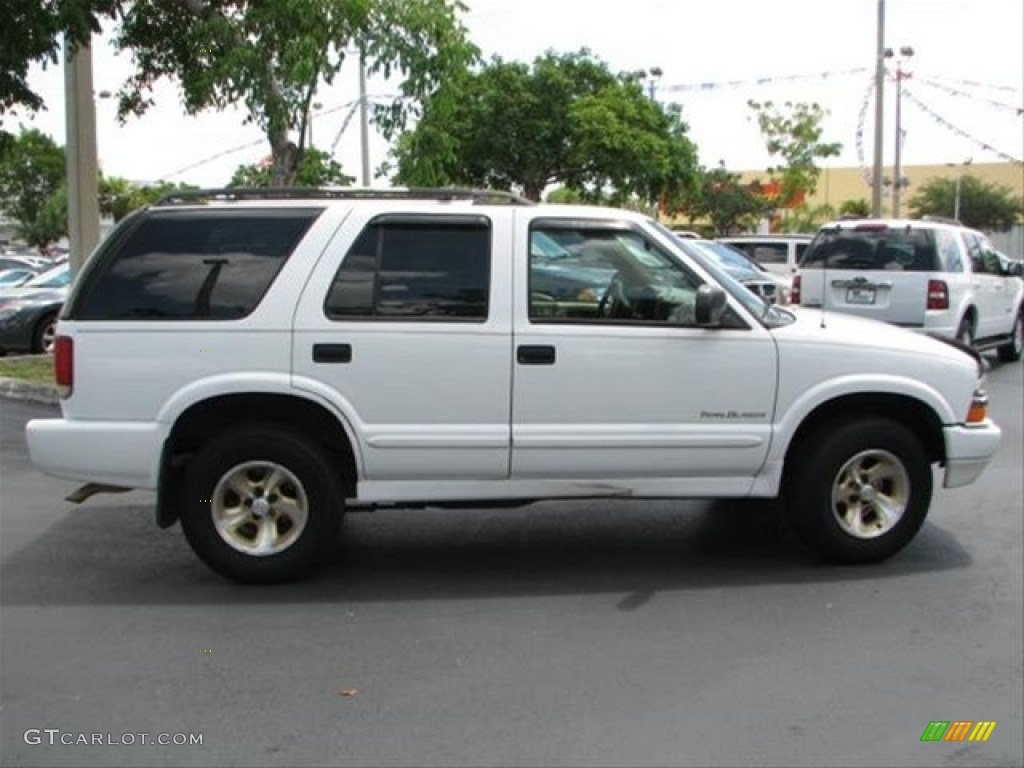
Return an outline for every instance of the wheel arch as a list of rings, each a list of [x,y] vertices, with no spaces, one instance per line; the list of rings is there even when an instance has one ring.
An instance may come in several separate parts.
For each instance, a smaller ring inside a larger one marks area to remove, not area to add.
[[[793,434],[786,448],[783,469],[783,483],[789,478],[793,470],[799,463],[800,454],[810,447],[810,442],[818,431],[840,421],[873,417],[886,418],[903,425],[919,436],[931,462],[945,462],[946,452],[942,419],[930,405],[918,398],[910,395],[890,392],[861,392],[836,396],[817,405],[803,418]]]
[[[175,420],[161,452],[157,507],[157,525],[163,529],[172,525],[178,520],[178,502],[184,471],[192,454],[209,438],[234,425],[250,423],[269,424],[288,427],[308,437],[325,450],[341,477],[346,497],[354,496],[360,471],[359,453],[341,416],[324,405],[301,395],[264,392],[217,394],[193,403],[181,412]]]

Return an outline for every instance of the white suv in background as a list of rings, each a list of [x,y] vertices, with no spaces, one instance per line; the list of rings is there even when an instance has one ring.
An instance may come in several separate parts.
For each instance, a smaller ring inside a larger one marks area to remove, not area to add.
[[[845,220],[823,225],[805,254],[794,282],[793,303],[868,317],[904,327],[955,339],[981,350],[996,350],[1003,361],[1019,361],[1024,345],[1024,287],[1020,266],[1000,257],[985,234],[948,221],[926,220]]]
[[[784,278],[789,286],[801,260],[812,239],[810,234],[789,233],[787,234],[741,235],[724,236],[717,239],[742,251],[767,271]]]
[[[71,500],[114,488],[156,489],[156,519],[161,528],[179,522],[198,557],[218,572],[242,581],[267,582],[297,577],[328,555],[345,508],[385,506],[512,506],[542,499],[784,497],[796,532],[821,557],[840,562],[876,562],[902,549],[921,527],[931,502],[934,464],[941,464],[946,488],[969,484],[979,476],[1000,442],[1000,429],[988,419],[980,358],[952,344],[840,315],[822,330],[817,312],[792,311],[754,296],[712,260],[645,215],[610,208],[533,204],[506,194],[449,190],[223,190],[181,192],[122,221],[85,265],[61,314],[54,357],[63,418],[32,420],[26,428],[31,459],[48,473],[88,482]]]

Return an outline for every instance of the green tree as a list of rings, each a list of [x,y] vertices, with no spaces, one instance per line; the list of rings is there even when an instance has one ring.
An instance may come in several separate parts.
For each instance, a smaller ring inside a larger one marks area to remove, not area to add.
[[[325,151],[310,147],[304,152],[296,173],[295,184],[302,187],[347,186],[354,182],[354,177],[345,174],[340,164]],[[271,167],[269,163],[255,163],[257,164],[240,165],[235,171],[228,185],[232,187],[272,187]]]
[[[695,184],[697,155],[677,106],[663,107],[646,96],[641,80],[634,74],[613,74],[604,63],[585,50],[569,54],[545,53],[529,65],[495,58],[478,70],[443,84],[424,104],[423,115],[414,130],[403,133],[393,154],[397,162],[396,182],[414,185],[466,184],[521,189],[527,197],[538,200],[546,187],[556,183],[576,191],[583,200],[661,202],[668,208],[677,206]]]
[[[863,197],[856,199],[850,199],[843,202],[839,208],[839,214],[843,216],[853,216],[863,218],[868,218],[871,214],[871,207],[869,201]]]
[[[716,235],[724,235],[732,233],[739,229],[749,229],[758,218],[767,214],[772,208],[771,203],[742,183],[738,174],[730,173],[723,164],[714,169],[701,171],[698,189],[686,202],[685,209],[690,219],[707,218],[711,223]]]
[[[767,169],[780,182],[780,199],[784,205],[814,193],[820,173],[816,160],[839,155],[843,146],[839,143],[822,142],[823,131],[822,123],[828,112],[816,103],[796,103],[788,101],[780,108],[771,101],[760,102],[749,99],[748,105],[755,115],[769,154],[782,160],[783,165]]]
[[[793,209],[786,220],[786,231],[800,233],[812,233],[817,231],[822,225],[836,217],[836,209],[828,204],[816,206],[810,206],[806,204],[801,204]]]
[[[65,182],[65,152],[50,137],[35,129],[24,130],[9,143],[0,159],[0,209],[14,222],[17,235],[32,245],[42,246],[60,238],[66,231],[66,215],[63,221],[58,221],[50,201]]]
[[[101,214],[111,217],[116,223],[138,208],[153,204],[169,193],[180,190],[195,189],[193,185],[182,183],[162,182],[152,185],[141,185],[119,177],[106,177],[101,174],[99,181],[99,204]]]
[[[1024,201],[1013,194],[1012,189],[993,182],[988,182],[971,175],[963,175],[960,180],[959,220],[965,225],[977,229],[992,231],[1006,231],[1024,219]],[[956,180],[936,177],[925,181],[909,202],[910,210],[914,216],[934,215],[952,217],[956,208]]]
[[[478,55],[458,17],[465,7],[456,0],[177,0],[135,0],[125,9],[115,42],[133,50],[136,71],[119,94],[119,115],[140,114],[152,104],[151,91],[156,81],[167,77],[179,85],[185,110],[191,115],[205,109],[242,105],[268,138],[273,160],[271,175],[273,186],[292,185],[300,166],[313,95],[319,85],[333,83],[353,47],[364,52],[369,74],[401,75],[400,95],[376,112],[378,123],[388,138],[402,130],[417,101],[465,69]]]
[[[28,71],[32,62],[55,63],[65,34],[77,45],[88,40],[91,34],[100,30],[100,19],[113,15],[120,4],[120,0],[4,0],[0,28],[0,115],[19,106],[35,111],[43,107],[42,98],[28,85]]]

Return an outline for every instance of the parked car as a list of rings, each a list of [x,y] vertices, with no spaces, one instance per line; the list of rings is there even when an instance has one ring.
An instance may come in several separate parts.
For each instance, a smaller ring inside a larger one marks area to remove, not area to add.
[[[811,234],[788,234],[746,235],[725,236],[717,239],[740,249],[757,263],[769,271],[791,282],[793,274],[797,271],[798,265],[812,238]]]
[[[0,270],[17,269],[22,269],[27,268],[39,272],[46,268],[47,265],[40,265],[38,258],[32,258],[21,255],[9,254],[0,255]]]
[[[642,213],[598,207],[533,204],[514,196],[468,190],[265,190],[184,191],[124,219],[89,259],[61,312],[54,361],[62,417],[32,420],[26,427],[30,459],[46,472],[88,483],[70,497],[78,502],[110,487],[155,489],[158,526],[180,524],[195,553],[214,570],[239,581],[270,582],[299,577],[329,554],[345,509],[395,506],[515,506],[547,498],[783,497],[794,529],[808,546],[830,562],[870,562],[890,557],[914,538],[930,506],[935,463],[947,488],[975,482],[998,447],[1001,431],[987,416],[982,360],[957,345],[838,313],[822,328],[819,312],[768,304],[735,281],[718,263]],[[530,289],[536,262],[563,260],[605,287],[540,297]]]
[[[51,353],[53,348],[57,317],[67,296],[71,273],[67,265],[61,265],[33,278],[23,285],[0,292],[0,353],[5,354],[12,351],[40,353]]]
[[[26,266],[27,267],[20,267],[4,269],[0,272],[0,293],[6,289],[17,287],[27,282],[39,274],[36,270]]]
[[[713,240],[695,239],[683,239],[682,249],[697,248],[721,266],[725,271],[758,296],[771,303],[789,304],[788,284],[786,280],[764,269],[747,257],[745,253],[726,243]]]
[[[925,220],[864,220],[837,221],[823,226],[805,254],[793,290],[800,304],[864,316],[909,328],[956,339],[981,350],[995,350],[1003,361],[1019,361],[1024,347],[1024,284],[1017,269],[999,255],[985,235],[955,223]]]

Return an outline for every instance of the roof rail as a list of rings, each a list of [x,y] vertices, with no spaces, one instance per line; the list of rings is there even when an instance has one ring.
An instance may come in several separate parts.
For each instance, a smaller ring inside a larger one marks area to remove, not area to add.
[[[930,214],[926,214],[921,217],[922,221],[941,223],[957,226],[964,226],[960,220],[954,218]]]
[[[165,206],[213,202],[227,202],[249,200],[294,200],[317,199],[357,200],[398,200],[470,201],[477,204],[534,205],[533,201],[510,192],[494,190],[455,187],[445,188],[395,188],[383,189],[361,188],[327,188],[284,187],[280,188],[224,188],[177,190],[169,193],[156,202],[154,206]]]

